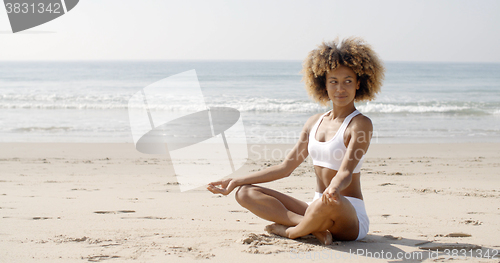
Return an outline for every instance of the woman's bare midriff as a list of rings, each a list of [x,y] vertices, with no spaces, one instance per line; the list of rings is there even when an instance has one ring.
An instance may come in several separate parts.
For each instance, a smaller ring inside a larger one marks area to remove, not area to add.
[[[327,168],[318,166],[314,166],[315,172],[317,176],[317,187],[316,191],[323,193],[337,173],[337,171]],[[363,199],[361,191],[360,180],[360,173],[354,173],[352,176],[352,180],[349,186],[340,192],[341,195]]]

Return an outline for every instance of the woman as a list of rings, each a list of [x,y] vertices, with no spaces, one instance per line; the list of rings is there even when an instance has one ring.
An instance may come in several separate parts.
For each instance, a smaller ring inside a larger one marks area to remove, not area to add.
[[[359,240],[366,236],[369,222],[365,209],[360,183],[360,169],[369,146],[373,127],[370,119],[357,111],[353,102],[373,99],[380,89],[384,75],[384,68],[376,53],[360,38],[348,38],[339,43],[338,40],[323,44],[310,52],[303,65],[303,78],[308,93],[316,101],[325,106],[331,101],[332,110],[310,117],[304,126],[298,142],[282,163],[243,177],[226,179],[208,184],[207,189],[213,193],[226,195],[239,186],[235,196],[238,203],[256,215],[275,224],[266,226],[266,231],[293,239],[313,233],[323,243],[329,245],[333,240]],[[255,185],[280,179],[289,176],[294,170],[310,153],[317,178],[316,194],[310,204],[274,190]]]

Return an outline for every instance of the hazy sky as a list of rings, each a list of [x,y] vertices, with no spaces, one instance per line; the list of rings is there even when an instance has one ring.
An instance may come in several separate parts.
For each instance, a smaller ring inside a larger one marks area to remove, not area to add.
[[[344,37],[353,35],[362,37],[370,43],[385,61],[448,61],[471,62],[500,62],[500,0],[463,1],[459,0],[399,1],[289,1],[256,0],[248,1],[227,1],[107,0],[81,0],[79,4],[66,15],[40,26],[21,33],[12,34],[5,8],[0,8],[0,60],[88,60],[158,59],[225,60],[229,59],[290,60],[302,60],[311,49],[324,40],[332,40],[337,36]]]

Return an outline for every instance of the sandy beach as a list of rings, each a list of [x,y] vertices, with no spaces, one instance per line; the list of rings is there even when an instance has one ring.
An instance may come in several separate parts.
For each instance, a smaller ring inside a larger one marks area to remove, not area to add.
[[[142,154],[136,151],[133,144],[23,143],[2,143],[0,149],[0,262],[257,262],[293,262],[297,260],[313,261],[372,262],[402,261],[415,262],[445,262],[450,261],[499,262],[500,238],[498,234],[500,229],[500,144],[372,144],[362,169],[362,190],[371,224],[368,236],[361,241],[351,242],[336,242],[328,246],[321,245],[313,236],[290,240],[265,233],[264,228],[269,223],[244,210],[234,199],[234,192],[227,197],[214,195],[203,188],[182,192],[164,156]],[[264,185],[287,193],[299,199],[311,201],[315,188],[315,177],[309,158],[289,177]],[[272,145],[249,145],[249,161],[237,172],[238,176],[281,162],[280,154],[293,145],[276,144]]]

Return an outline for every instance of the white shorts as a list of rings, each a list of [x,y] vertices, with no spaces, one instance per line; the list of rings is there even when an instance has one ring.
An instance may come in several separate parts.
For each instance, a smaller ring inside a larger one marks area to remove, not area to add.
[[[358,198],[344,196],[352,205],[354,208],[356,212],[359,223],[359,232],[358,236],[355,240],[360,240],[366,236],[369,230],[369,221],[365,208],[364,201]],[[315,192],[314,198],[311,202],[307,202],[308,206],[309,205],[316,200],[321,198],[323,193]]]

